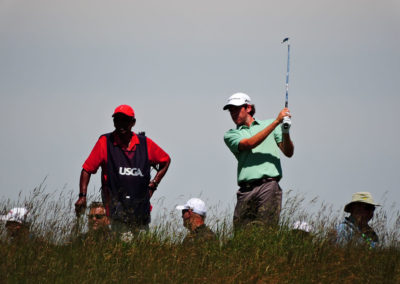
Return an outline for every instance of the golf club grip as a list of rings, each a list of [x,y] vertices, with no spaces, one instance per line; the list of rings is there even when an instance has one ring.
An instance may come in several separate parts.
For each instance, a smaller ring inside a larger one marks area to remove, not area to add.
[[[285,116],[282,122],[282,128],[286,130],[288,130],[290,128],[291,124],[291,122],[289,116]]]
[[[287,123],[283,123],[283,127],[284,129],[288,129],[289,128],[289,124]]]

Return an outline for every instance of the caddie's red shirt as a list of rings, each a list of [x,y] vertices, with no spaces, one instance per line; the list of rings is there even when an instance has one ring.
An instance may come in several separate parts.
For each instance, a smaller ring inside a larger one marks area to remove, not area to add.
[[[106,182],[108,177],[107,172],[107,139],[105,136],[101,136],[95,145],[86,161],[85,161],[83,165],[83,169],[89,173],[95,174],[100,166],[102,169],[102,184]],[[160,147],[154,142],[150,138],[146,137],[148,154],[148,157],[150,165],[155,165],[160,163],[169,162],[170,158],[168,154]],[[122,147],[117,135],[113,131],[114,139],[114,145],[119,145],[128,157],[133,157],[136,146],[139,142],[137,135],[133,133],[131,140],[127,148]]]

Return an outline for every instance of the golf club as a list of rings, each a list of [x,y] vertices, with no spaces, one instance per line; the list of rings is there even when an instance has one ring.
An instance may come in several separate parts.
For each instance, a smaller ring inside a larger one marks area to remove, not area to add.
[[[289,39],[288,37],[283,39],[282,44],[286,42],[288,43],[287,48],[288,46],[287,64],[286,83],[286,89],[285,104],[285,108],[289,107],[288,106],[288,95],[289,81],[290,55],[290,48]],[[286,116],[283,121],[283,127],[284,129],[288,129],[290,126],[290,122],[286,121],[289,120],[290,120],[290,118]]]

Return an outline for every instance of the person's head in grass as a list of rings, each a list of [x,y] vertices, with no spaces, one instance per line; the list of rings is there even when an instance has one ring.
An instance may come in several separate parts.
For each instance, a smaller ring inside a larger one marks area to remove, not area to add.
[[[177,210],[181,210],[182,214],[183,224],[188,230],[192,232],[194,231],[199,227],[204,225],[204,223],[206,215],[206,208],[205,203],[200,199],[196,198],[192,198],[187,201],[185,205],[180,205],[176,207]]]
[[[359,227],[363,227],[368,225],[368,223],[373,217],[376,206],[380,206],[373,201],[372,196],[369,192],[358,192],[353,194],[352,201],[347,204],[344,209],[345,212],[350,213],[350,217],[355,220],[355,224]]]
[[[92,202],[90,206],[89,214],[88,216],[89,232],[100,231],[108,231],[109,229],[110,221],[106,214],[106,210],[104,206],[101,202]]]
[[[19,240],[29,239],[29,231],[28,214],[28,210],[24,207],[15,207],[10,210],[7,214],[0,217],[1,220],[6,222],[5,225],[8,236],[13,240],[21,239]]]

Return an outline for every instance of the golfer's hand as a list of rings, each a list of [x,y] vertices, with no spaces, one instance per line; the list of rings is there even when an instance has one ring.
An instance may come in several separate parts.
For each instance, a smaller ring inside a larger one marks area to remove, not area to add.
[[[291,120],[289,116],[285,116],[281,125],[282,133],[287,134],[289,133],[291,125]]]
[[[87,202],[86,201],[86,197],[80,197],[75,204],[75,212],[77,217],[78,215],[78,217],[85,211]]]
[[[281,110],[277,118],[275,119],[280,123],[282,123],[285,116],[286,117],[292,118],[291,117],[291,116],[290,112],[288,108],[285,108]]]

